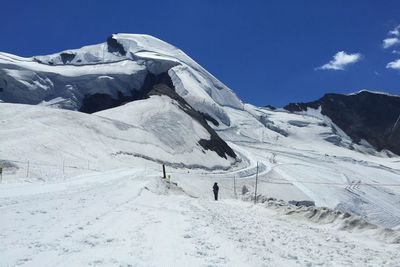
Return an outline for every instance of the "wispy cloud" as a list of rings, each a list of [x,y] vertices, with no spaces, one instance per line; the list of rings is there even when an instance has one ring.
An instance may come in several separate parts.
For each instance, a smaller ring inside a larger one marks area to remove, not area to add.
[[[400,70],[400,59],[397,59],[397,60],[390,62],[386,65],[386,68],[390,69],[399,70]]]
[[[360,53],[348,54],[347,53],[343,51],[339,51],[334,55],[332,60],[325,64],[320,67],[316,68],[319,70],[345,70],[348,65],[353,64],[361,60],[362,56]]]
[[[386,49],[400,44],[400,25],[399,25],[392,30],[388,32],[388,37],[383,40],[383,42],[382,47]]]
[[[400,36],[400,25],[398,25],[398,26],[393,29],[395,30],[389,31],[389,35],[398,36]]]
[[[390,37],[392,38],[387,38],[383,40],[383,48],[389,48],[396,45],[400,44],[400,39],[396,37]]]

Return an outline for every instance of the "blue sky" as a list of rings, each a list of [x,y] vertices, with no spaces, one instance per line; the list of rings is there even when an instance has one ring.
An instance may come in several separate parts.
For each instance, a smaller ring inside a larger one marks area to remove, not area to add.
[[[389,0],[363,1],[322,0],[308,1],[294,0],[248,1],[221,0],[107,1],[94,0],[44,1],[1,0],[1,7],[0,51],[26,56],[52,53],[85,45],[103,42],[113,32],[145,33],[153,35],[179,47],[237,93],[243,101],[261,106],[269,104],[281,107],[288,103],[314,100],[328,92],[347,93],[366,88],[400,94],[400,60],[400,42],[395,29],[400,23],[400,1]],[[384,38],[388,47],[384,48]]]

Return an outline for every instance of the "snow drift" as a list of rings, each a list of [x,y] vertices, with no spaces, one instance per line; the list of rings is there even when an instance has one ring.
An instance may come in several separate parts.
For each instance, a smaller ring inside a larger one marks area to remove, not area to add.
[[[332,209],[325,207],[317,207],[302,205],[293,205],[282,200],[278,200],[267,196],[258,195],[256,203],[262,203],[265,207],[276,210],[278,215],[288,216],[309,221],[314,223],[323,225],[325,224],[329,224],[336,228],[336,229],[353,233],[363,234],[367,236],[373,237],[381,241],[391,244],[400,244],[400,230],[394,230],[378,226],[370,223],[364,219],[357,215],[336,209]],[[242,199],[246,201],[254,201],[254,195],[248,193],[242,196]]]

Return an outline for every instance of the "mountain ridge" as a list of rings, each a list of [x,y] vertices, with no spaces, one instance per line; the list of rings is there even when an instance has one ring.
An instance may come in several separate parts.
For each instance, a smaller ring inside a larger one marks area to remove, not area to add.
[[[379,151],[385,149],[389,150],[398,155],[400,154],[400,131],[399,127],[400,111],[400,97],[382,92],[378,92],[367,90],[362,90],[354,93],[348,94],[327,93],[318,100],[304,103],[291,103],[283,108],[289,111],[294,112],[306,111],[308,108],[317,109],[321,108],[321,113],[327,116],[357,143],[359,143],[364,140],[371,144]]]

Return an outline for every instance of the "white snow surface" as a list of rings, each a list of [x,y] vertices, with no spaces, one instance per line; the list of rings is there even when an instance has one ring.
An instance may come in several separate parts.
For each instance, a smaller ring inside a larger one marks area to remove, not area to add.
[[[258,194],[285,200],[312,200],[319,206],[325,206],[356,214],[371,223],[398,231],[400,223],[399,160],[360,146],[349,150],[347,141],[324,118],[314,114],[293,114],[281,111],[272,111],[247,105],[244,110],[222,107],[231,119],[230,126],[215,127],[219,135],[225,139],[238,155],[240,162],[222,159],[209,150],[204,152],[196,144],[197,139],[209,137],[206,131],[177,108],[177,103],[165,96],[153,97],[94,114],[88,114],[40,106],[0,103],[0,164],[4,165],[3,180],[0,186],[0,205],[2,221],[0,228],[0,266],[91,266],[272,266],[397,266],[399,255],[399,243],[392,244],[380,235],[380,231],[356,225],[357,231],[339,228],[337,224],[309,221],[285,215],[275,209],[238,200],[243,184],[253,193],[258,162]],[[159,178],[162,174],[161,161],[167,161],[167,173],[176,184],[170,188]],[[220,185],[220,202],[213,202],[211,188],[214,181]],[[337,144],[324,140],[328,135],[339,138]]]
[[[358,232],[354,233],[339,231],[331,225],[312,223],[282,215],[275,210],[229,198],[224,189],[219,202],[206,198],[188,195],[181,189],[162,181],[155,169],[131,168],[81,176],[65,181],[35,185],[3,185],[0,189],[0,206],[2,217],[0,241],[0,266],[7,266],[397,266],[399,254],[398,244],[384,244]],[[196,175],[185,174],[184,179],[192,180],[191,184],[199,186]],[[208,184],[213,180],[208,178]]]

